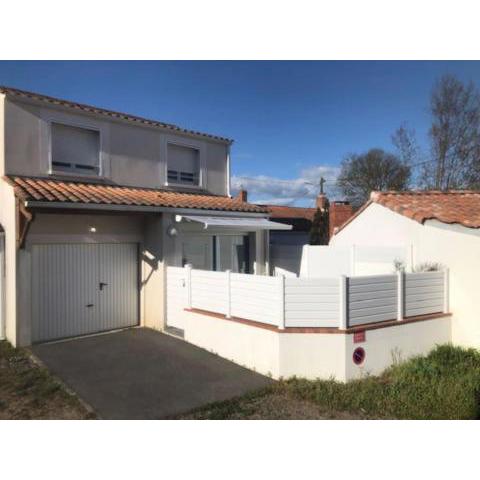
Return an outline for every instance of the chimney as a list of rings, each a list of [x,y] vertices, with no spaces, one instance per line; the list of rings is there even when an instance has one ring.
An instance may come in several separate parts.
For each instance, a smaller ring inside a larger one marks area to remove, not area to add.
[[[238,192],[237,199],[241,201],[242,202],[247,202],[248,195],[246,190],[242,189]]]
[[[316,199],[316,208],[321,209],[319,210],[324,211],[326,208],[328,200],[327,199],[326,195],[322,193],[323,194],[319,194]]]
[[[332,237],[335,229],[341,226],[353,215],[353,211],[352,206],[349,202],[343,201],[335,201],[330,204],[329,211],[329,237]]]

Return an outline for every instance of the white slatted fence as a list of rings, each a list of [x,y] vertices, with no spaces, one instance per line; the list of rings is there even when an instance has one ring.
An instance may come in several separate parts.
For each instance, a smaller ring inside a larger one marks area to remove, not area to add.
[[[372,276],[350,277],[348,281],[347,294],[347,308],[348,326],[355,326],[363,324],[373,323],[397,319],[398,294],[397,283],[397,275],[376,275]]]
[[[338,279],[334,278],[302,279],[300,278],[285,278],[285,327],[314,327],[318,326],[333,327],[337,327],[339,320],[339,284]]]
[[[437,272],[414,273],[405,274],[405,316],[409,317],[414,316],[442,312],[444,307],[445,289],[445,282],[444,277],[446,272]]]
[[[281,329],[291,327],[330,327],[342,329],[386,321],[400,320],[414,316],[448,311],[448,272],[435,272],[331,278],[294,278],[279,276],[275,277],[224,272],[218,272],[172,267],[167,268],[167,311],[170,322],[175,324],[177,318],[181,319],[180,309],[193,308],[222,314],[228,317],[236,317],[276,326]]]

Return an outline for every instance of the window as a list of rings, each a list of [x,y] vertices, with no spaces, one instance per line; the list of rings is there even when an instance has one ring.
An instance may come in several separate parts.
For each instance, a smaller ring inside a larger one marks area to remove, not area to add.
[[[51,123],[51,165],[53,171],[58,172],[79,173],[83,174],[98,175],[100,171],[100,133],[94,130],[55,123]]]
[[[249,239],[248,235],[218,235],[214,237],[214,270],[219,271],[224,271],[228,269],[236,273],[249,273]]]
[[[167,149],[167,159],[168,167],[167,178],[169,183],[178,184],[191,185],[198,186],[200,183],[199,150],[193,148],[172,144],[168,144]]]

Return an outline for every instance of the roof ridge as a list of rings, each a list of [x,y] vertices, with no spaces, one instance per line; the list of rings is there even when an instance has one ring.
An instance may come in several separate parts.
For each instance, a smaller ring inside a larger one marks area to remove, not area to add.
[[[0,85],[0,93],[11,94],[44,101],[54,104],[62,105],[71,108],[83,110],[90,113],[99,114],[115,118],[116,117],[126,120],[176,131],[187,134],[209,138],[231,144],[234,140],[218,135],[205,133],[194,130],[184,128],[177,125],[132,114],[108,109],[92,105],[42,94],[7,86]]]

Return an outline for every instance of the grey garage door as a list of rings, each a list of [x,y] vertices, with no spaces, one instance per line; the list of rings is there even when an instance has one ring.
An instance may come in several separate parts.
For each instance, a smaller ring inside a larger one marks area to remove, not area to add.
[[[138,256],[136,244],[46,244],[32,246],[32,342],[38,342],[81,335],[138,325]]]

